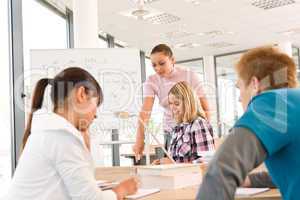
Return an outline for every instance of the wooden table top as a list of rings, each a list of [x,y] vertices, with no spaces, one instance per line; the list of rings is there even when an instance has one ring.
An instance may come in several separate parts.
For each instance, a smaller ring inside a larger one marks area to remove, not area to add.
[[[185,188],[170,190],[163,190],[159,192],[140,199],[141,200],[190,200],[195,199],[198,188],[198,186],[192,186],[190,187]],[[96,169],[96,179],[113,181],[126,179],[136,174],[137,167],[102,167]],[[272,189],[268,191],[260,194],[249,197],[235,198],[237,200],[281,200],[281,196],[278,190],[276,189]]]

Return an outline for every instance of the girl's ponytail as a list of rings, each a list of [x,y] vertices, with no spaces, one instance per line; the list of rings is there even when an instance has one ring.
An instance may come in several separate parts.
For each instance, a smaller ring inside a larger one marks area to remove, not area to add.
[[[31,125],[34,112],[42,107],[44,97],[44,93],[47,86],[53,79],[43,78],[44,79],[40,79],[37,83],[34,91],[32,100],[31,111],[30,111],[26,127],[23,138],[22,144],[22,148],[23,150],[27,141],[27,140],[31,133]]]

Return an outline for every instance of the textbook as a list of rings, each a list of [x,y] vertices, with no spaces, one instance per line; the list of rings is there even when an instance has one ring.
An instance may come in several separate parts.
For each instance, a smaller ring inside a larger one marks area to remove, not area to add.
[[[142,166],[137,168],[137,174],[140,176],[152,175],[159,176],[166,176],[183,174],[192,173],[201,173],[201,169],[199,164],[168,164],[164,165],[158,165]]]

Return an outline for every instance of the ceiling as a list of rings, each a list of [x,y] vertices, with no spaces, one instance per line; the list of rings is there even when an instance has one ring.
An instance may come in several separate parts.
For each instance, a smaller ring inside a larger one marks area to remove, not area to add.
[[[145,3],[144,10],[150,11],[149,17],[153,13],[166,13],[173,16],[174,22],[163,24],[154,24],[147,20],[138,19],[122,15],[121,13],[129,13],[137,8],[136,0],[99,0],[98,7],[99,15],[99,29],[114,36],[118,40],[125,42],[131,47],[136,47],[143,50],[148,54],[155,45],[161,43],[166,43],[173,47],[175,56],[177,60],[183,60],[197,58],[206,55],[215,55],[232,52],[240,51],[262,45],[289,41],[293,44],[300,47],[300,0],[155,0],[150,3]],[[284,5],[270,9],[264,9],[253,5],[259,4],[263,7],[266,3],[277,5]],[[182,45],[191,46],[191,48],[177,48]],[[147,15],[144,18],[148,20]]]

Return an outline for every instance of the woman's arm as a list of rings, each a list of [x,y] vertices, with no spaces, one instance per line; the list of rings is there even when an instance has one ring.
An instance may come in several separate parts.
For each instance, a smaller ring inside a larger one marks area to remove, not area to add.
[[[266,159],[267,153],[265,149],[255,135],[246,128],[233,128],[230,135],[226,139],[216,153],[213,159],[210,164],[207,172],[204,178],[201,186],[198,192],[197,199],[204,200],[229,200],[234,199],[236,188],[242,185],[248,173],[259,165]]]
[[[154,97],[145,97],[143,103],[142,108],[139,114],[138,125],[136,138],[136,142],[133,148],[136,158],[136,160],[140,160],[140,156],[143,154],[144,146],[144,133],[145,127],[147,124],[151,115],[152,108],[154,103]]]

